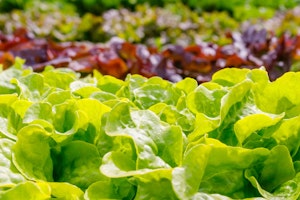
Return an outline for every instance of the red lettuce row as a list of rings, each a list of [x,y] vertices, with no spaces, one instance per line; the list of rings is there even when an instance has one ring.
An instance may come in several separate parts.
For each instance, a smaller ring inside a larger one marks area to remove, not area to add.
[[[250,27],[241,33],[237,32],[233,32],[227,35],[233,42],[230,44],[221,46],[213,43],[200,43],[196,45],[183,46],[177,45],[165,45],[162,50],[141,44],[135,44],[124,41],[118,38],[114,38],[105,44],[85,42],[67,42],[63,43],[55,42],[42,38],[36,38],[24,29],[19,29],[12,35],[0,34],[0,63],[6,68],[12,65],[16,57],[20,57],[26,60],[25,67],[31,66],[36,71],[42,71],[46,65],[51,65],[57,67],[67,67],[85,75],[97,70],[106,75],[111,75],[116,77],[122,79],[128,74],[140,74],[146,77],[158,76],[171,81],[176,82],[186,77],[191,77],[196,79],[199,83],[209,81],[213,73],[221,69],[230,67],[241,68],[259,68],[264,66],[268,72],[271,80],[275,79],[284,73],[291,70],[297,70],[297,64],[300,58],[299,52],[300,44],[300,37],[287,34],[278,37],[264,29],[258,29]]]

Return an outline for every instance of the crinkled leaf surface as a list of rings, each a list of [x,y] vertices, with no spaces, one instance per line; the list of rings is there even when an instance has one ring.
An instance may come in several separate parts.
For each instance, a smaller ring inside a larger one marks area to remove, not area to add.
[[[112,109],[109,114],[105,128],[107,134],[115,138],[116,144],[115,143],[116,149],[106,155],[101,169],[104,174],[111,176],[115,176],[117,174],[110,172],[110,165],[106,165],[106,161],[110,163],[122,155],[131,157],[131,161],[135,163],[131,165],[120,171],[137,170],[163,168],[168,168],[180,164],[181,162],[183,142],[183,135],[178,126],[171,126],[163,122],[151,111],[130,109],[129,105],[125,103],[120,103]],[[123,140],[127,138],[133,142],[126,151],[122,151],[123,145],[118,144],[118,140]]]
[[[298,91],[299,73],[288,73],[272,83],[263,69],[226,69],[213,74],[212,81],[198,85],[194,79],[188,78],[173,84],[158,77],[146,78],[139,75],[129,75],[123,80],[95,72],[93,76],[80,77],[73,71],[48,67],[42,73],[35,73],[30,69],[22,70],[22,61],[18,60],[13,67],[0,72],[0,175],[0,199],[7,199],[96,199],[195,199],[299,199],[300,143],[300,129],[299,122],[300,104]]]

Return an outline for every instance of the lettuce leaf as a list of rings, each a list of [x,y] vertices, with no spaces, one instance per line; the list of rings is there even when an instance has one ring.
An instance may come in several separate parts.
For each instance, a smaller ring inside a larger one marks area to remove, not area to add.
[[[84,189],[88,188],[92,183],[99,181],[106,178],[100,173],[98,168],[101,164],[101,159],[99,154],[95,146],[91,144],[87,143],[83,141],[72,141],[66,145],[62,146],[59,151],[53,153],[54,167],[53,175],[55,180],[59,182],[67,182],[77,186],[78,187]]]
[[[47,184],[43,183],[36,183],[29,181],[25,181],[27,182],[23,182],[8,190],[3,193],[0,193],[0,198],[4,200],[17,199],[23,200],[44,199],[49,199],[51,195],[51,193],[50,189]]]
[[[121,179],[109,179],[101,181],[96,182],[90,185],[88,189],[86,191],[84,197],[87,200],[110,199],[123,199],[128,200],[133,198],[135,194],[135,190],[132,184],[129,183],[127,179],[123,178],[119,178]],[[100,190],[98,189],[101,188]]]
[[[18,133],[17,137],[17,141],[13,149],[13,153],[12,155],[13,161],[16,167],[27,179],[32,180],[36,180],[53,181],[53,164],[50,153],[51,141],[51,133],[47,132],[44,128],[38,125],[28,125],[21,129]]]
[[[22,182],[26,180],[25,179],[19,172],[15,167],[12,160],[12,147],[14,146],[15,142],[5,138],[1,139],[0,140],[0,161],[1,159],[0,166],[0,191],[3,191],[9,188],[13,187],[17,184]]]

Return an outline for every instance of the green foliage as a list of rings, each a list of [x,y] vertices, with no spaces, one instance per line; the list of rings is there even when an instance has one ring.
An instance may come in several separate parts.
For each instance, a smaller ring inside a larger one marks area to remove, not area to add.
[[[0,3],[0,10],[5,12],[9,12],[13,10],[14,9],[25,9],[25,6],[27,1],[25,0],[11,0],[5,1],[7,0],[1,0]]]
[[[229,38],[227,33],[235,30],[240,31],[244,27],[239,24],[247,20],[252,24],[259,24],[278,34],[288,31],[293,34],[297,34],[297,27],[299,24],[298,15],[292,11],[288,12],[286,10],[295,7],[299,2],[295,0],[279,1],[247,1],[247,3],[235,0],[223,1],[219,0],[213,1],[186,1],[176,0],[154,1],[134,0],[130,1],[114,0],[116,1],[76,0],[52,1],[29,0],[22,3],[18,1],[23,6],[16,6],[9,8],[3,10],[0,16],[0,28],[6,33],[12,33],[17,29],[21,27],[28,29],[29,32],[39,37],[45,37],[53,39],[57,41],[71,41],[86,40],[94,42],[105,42],[115,36],[122,38],[129,42],[145,44],[160,47],[167,44],[179,44],[184,46],[197,43],[200,41],[208,41],[223,45],[231,42],[231,38]],[[284,18],[276,16],[276,12],[284,10],[287,14]],[[1,10],[1,4],[6,4],[15,0],[9,0],[7,1],[0,1],[0,12]]]
[[[76,200],[117,199],[273,199],[296,199],[300,197],[299,178],[300,148],[299,101],[300,90],[295,87],[300,80],[300,72],[289,72],[271,83],[265,70],[259,69],[254,70],[229,68],[219,71],[213,75],[212,81],[198,85],[194,79],[187,78],[177,83],[172,83],[157,77],[147,79],[139,75],[128,75],[124,81],[95,72],[92,76],[81,78],[73,71],[61,68],[55,69],[51,67],[40,73],[36,73],[28,69],[22,69],[22,61],[18,60],[15,66],[1,72],[0,76],[5,77],[0,83],[0,118],[1,122],[0,147],[0,199],[48,199],[52,198]]]

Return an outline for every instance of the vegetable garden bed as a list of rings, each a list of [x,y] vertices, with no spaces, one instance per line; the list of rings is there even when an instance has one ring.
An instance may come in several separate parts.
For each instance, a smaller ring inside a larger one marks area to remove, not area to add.
[[[205,82],[210,80],[213,73],[221,69],[230,67],[255,69],[264,66],[268,72],[271,80],[274,80],[286,72],[299,70],[300,48],[300,37],[285,34],[280,37],[275,36],[268,32],[264,29],[258,30],[253,27],[250,27],[241,34],[234,32],[229,37],[234,41],[229,44],[221,46],[213,43],[207,43],[203,42],[196,45],[185,46],[177,45],[167,45],[161,50],[141,44],[134,44],[123,40],[119,38],[113,38],[108,43],[72,42],[59,43],[49,40],[34,37],[24,29],[19,29],[12,35],[0,34],[0,61],[6,69],[13,64],[15,57],[20,57],[26,60],[25,67],[31,67],[36,71],[42,71],[47,65],[51,65],[55,67],[68,67],[84,75],[92,73],[93,70],[97,70],[106,75],[111,75],[121,79],[125,78],[127,74],[139,74],[146,77],[159,76],[170,81],[175,82],[179,81],[187,77],[195,78],[200,83]]]
[[[298,28],[299,8],[296,1],[249,1],[244,9],[238,1],[230,0],[225,4],[220,1],[217,7],[207,1],[182,1],[172,0],[173,5],[163,1],[151,1],[152,5],[164,5],[164,8],[139,5],[143,0],[124,2],[125,8],[107,11],[106,8],[119,8],[122,2],[101,0],[102,6],[90,7],[95,1],[61,1],[57,3],[34,1],[10,1],[0,1],[0,11],[11,11],[0,15],[0,62],[2,66],[0,73],[0,200],[44,199],[93,200],[105,199],[146,200],[178,199],[183,200],[226,199],[282,199],[293,200],[300,199],[300,92],[299,81],[300,40]],[[218,9],[226,12],[202,12],[210,9]],[[32,3],[39,3],[39,9],[34,8]],[[24,10],[8,10],[16,7]],[[85,13],[88,8],[94,13]],[[262,10],[255,6],[266,6]]]

